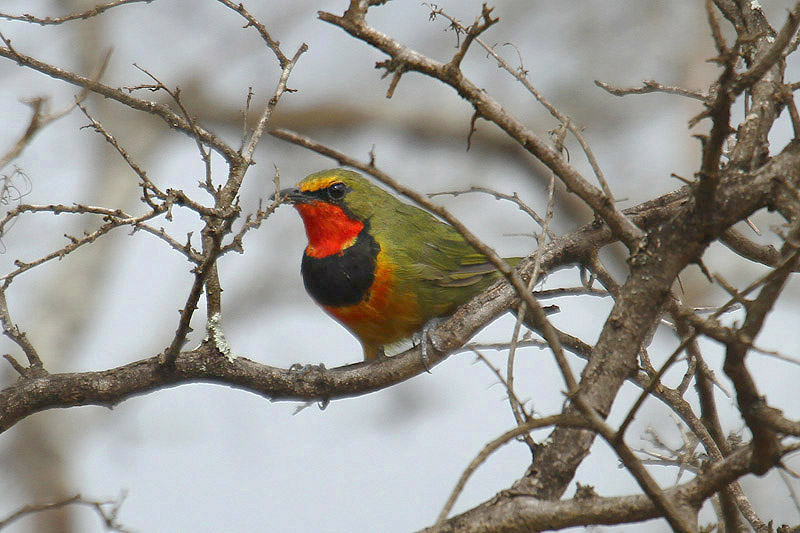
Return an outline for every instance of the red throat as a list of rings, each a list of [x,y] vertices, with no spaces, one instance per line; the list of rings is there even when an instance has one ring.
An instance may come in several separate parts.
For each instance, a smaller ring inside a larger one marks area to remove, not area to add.
[[[310,257],[320,258],[339,253],[354,243],[356,238],[364,227],[362,222],[352,219],[338,206],[323,202],[315,202],[308,204],[295,204],[294,206],[300,214],[303,220],[309,243],[306,252]]]

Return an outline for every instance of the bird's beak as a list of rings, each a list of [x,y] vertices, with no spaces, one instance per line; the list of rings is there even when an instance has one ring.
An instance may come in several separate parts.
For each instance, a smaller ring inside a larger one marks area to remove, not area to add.
[[[310,200],[304,192],[295,187],[291,187],[280,190],[278,193],[272,195],[270,199],[272,202],[280,197],[281,203],[297,204],[308,203]]]

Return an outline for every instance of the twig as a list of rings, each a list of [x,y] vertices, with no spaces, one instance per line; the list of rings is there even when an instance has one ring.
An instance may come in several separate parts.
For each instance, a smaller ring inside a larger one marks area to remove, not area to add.
[[[178,107],[186,122],[190,126],[191,136],[194,139],[204,165],[205,171],[205,187],[210,193],[213,189],[211,159],[210,153],[205,147],[201,137],[199,127],[196,116],[191,115],[185,106],[181,97],[181,90],[178,86],[173,90],[167,87],[161,80],[144,68],[135,63],[134,66],[157,83],[150,89],[154,92],[160,90],[165,92],[171,97]]]
[[[514,366],[516,350],[519,339],[519,334],[526,312],[527,305],[524,299],[519,305],[516,319],[512,334],[507,360],[507,372],[506,383],[509,393],[509,401],[512,412],[518,424],[524,423],[529,418],[523,407],[516,399],[514,391]],[[541,231],[537,236],[537,248],[534,258],[533,270],[527,286],[528,293],[532,290],[540,274],[542,254],[549,225],[553,215],[553,207],[555,176],[551,176],[548,192],[546,214]],[[527,433],[524,438],[532,454],[535,454],[535,444]]]
[[[542,95],[530,82],[527,78],[527,71],[522,67],[514,69],[496,52],[494,48],[488,45],[476,36],[474,40],[490,55],[495,59],[498,65],[520,82],[548,111],[555,118],[570,131],[579,143],[606,197],[613,202],[614,197],[593,152],[581,131],[570,118],[561,112]],[[432,14],[440,15],[448,19],[453,26],[469,33],[468,28],[464,28],[458,21],[449,15],[440,8],[431,6]],[[518,49],[517,53],[521,56]]]
[[[32,115],[26,130],[11,149],[0,158],[0,169],[4,168],[8,163],[20,155],[24,149],[38,132],[46,126],[67,115],[74,107],[79,105],[87,96],[89,91],[84,88],[75,98],[74,102],[60,111],[52,114],[46,112],[49,102],[47,98],[39,97],[26,103],[32,108]],[[101,77],[107,66],[110,58],[111,50],[109,49],[106,53],[104,58],[91,77],[95,82]],[[1,37],[10,50],[13,50],[8,39]]]
[[[696,91],[676,86],[672,86],[664,85],[654,80],[643,80],[641,87],[615,87],[599,80],[594,80],[595,85],[613,95],[619,97],[638,94],[648,94],[658,92],[670,94],[674,94],[701,101],[706,101],[708,97],[700,91]]]
[[[717,17],[712,0],[706,0],[704,4],[708,23],[717,50],[720,58],[730,53],[724,38],[722,34],[722,30]],[[725,14],[733,23],[733,20],[739,13],[726,12]],[[718,5],[719,8],[724,11],[722,7]]]
[[[29,368],[23,370],[9,354],[6,358],[22,376],[27,376],[41,374],[44,370],[42,361],[37,351],[26,335],[12,320],[9,311],[5,294],[5,290],[0,290],[0,323],[2,323],[3,333],[19,346],[25,354],[28,360]]]
[[[779,251],[771,245],[759,245],[751,241],[739,232],[730,227],[721,237],[720,241],[740,256],[755,262],[776,268],[781,259],[781,255]]]
[[[262,202],[259,200],[259,205],[255,213],[247,215],[244,223],[240,229],[233,237],[230,243],[221,247],[220,256],[232,251],[240,253],[244,253],[243,242],[244,235],[249,231],[254,229],[258,229],[263,222],[267,218],[281,205],[282,199],[277,197],[266,208],[262,208]],[[276,165],[273,180],[274,187],[277,195],[280,190],[280,175],[278,167]]]
[[[737,394],[737,400],[740,411],[752,433],[757,452],[754,456],[756,472],[764,473],[773,465],[773,461],[780,449],[780,442],[774,430],[765,425],[757,414],[759,406],[765,405],[765,400],[759,395],[754,381],[744,364],[744,359],[751,343],[761,329],[767,313],[771,310],[789,275],[798,265],[800,258],[800,247],[797,242],[800,237],[800,221],[796,221],[781,251],[785,259],[783,264],[771,272],[755,300],[746,305],[747,313],[744,323],[739,331],[743,342],[738,339],[728,342],[723,368],[734,384]]]
[[[463,98],[467,99],[484,118],[496,124],[547,166],[563,181],[570,191],[575,193],[601,217],[629,249],[637,249],[644,233],[615,207],[610,197],[601,190],[592,185],[551,146],[508,113],[485,91],[470,81],[459,72],[455,74],[446,65],[430,59],[400,44],[365,23],[367,4],[353,0],[343,17],[324,12],[317,13],[320,19],[340,27],[355,37],[379,49],[391,57],[395,67],[401,64],[404,69],[417,71],[435,78],[455,88]]]
[[[253,86],[248,87],[248,91],[245,104],[245,108],[242,112],[242,129],[241,134],[240,145],[238,151],[241,154],[243,151],[247,140],[248,128],[248,122],[253,96],[254,98]]]
[[[170,128],[192,135],[194,129],[181,116],[173,111],[166,105],[133,97],[120,90],[103,84],[93,79],[54,66],[21,53],[10,47],[7,42],[7,47],[0,47],[0,56],[14,61],[20,65],[78,86],[105,97],[110,98],[132,109],[145,112],[160,117]],[[229,146],[222,140],[214,134],[198,126],[197,130],[202,142],[214,148],[226,161],[234,163],[239,162],[241,158],[237,151]]]
[[[236,4],[229,0],[217,0],[222,4],[238,13],[247,20],[246,28],[251,26],[256,28],[262,38],[269,48],[276,56],[279,62],[281,69],[286,69],[290,62],[295,63],[297,56],[289,60],[280,49],[280,42],[274,40],[269,33],[265,26],[246,10],[242,3]]]
[[[167,205],[165,204],[158,208],[138,216],[123,216],[119,217],[106,215],[104,218],[105,222],[96,230],[90,233],[84,233],[83,237],[79,238],[64,234],[71,241],[68,245],[30,262],[24,262],[20,260],[15,260],[16,269],[1,277],[2,284],[0,290],[5,290],[15,277],[31,269],[54,259],[60,259],[79,248],[94,241],[117,227],[126,226],[134,227],[163,213],[167,210]]]
[[[607,297],[611,295],[609,291],[602,289],[597,289],[589,287],[579,286],[581,287],[561,287],[534,291],[533,294],[539,299],[556,298],[566,296],[588,296]]]
[[[643,389],[636,401],[628,412],[624,420],[617,430],[616,434],[616,438],[623,439],[625,431],[634,418],[636,413],[646,399],[660,382],[661,378],[664,374],[671,366],[683,351],[688,343],[692,340],[692,336],[683,340],[667,359],[655,375],[651,376],[649,385]]]
[[[507,342],[498,342],[496,343],[470,343],[465,345],[455,353],[460,353],[475,350],[488,350],[503,351],[509,349],[510,344]],[[548,347],[547,342],[529,339],[527,340],[522,340],[517,343],[517,348],[534,347],[544,349]]]
[[[523,423],[531,419],[530,418],[524,408],[524,404],[518,397],[513,389],[509,387],[507,382],[499,368],[495,367],[480,351],[479,346],[474,344],[464,345],[465,350],[472,353],[485,365],[489,368],[498,380],[504,387],[508,396],[514,396],[510,400],[523,411],[525,420],[517,423]],[[521,436],[527,440],[531,437],[527,434]]]
[[[656,506],[663,512],[664,517],[676,531],[693,531],[696,520],[696,508],[688,508],[686,504],[668,497],[652,477],[639,459],[629,447],[624,443],[624,439],[609,426],[586,400],[583,396],[577,395],[574,401],[591,424],[592,429],[601,435],[612,447],[624,464],[629,473],[634,477],[641,488],[653,501]],[[692,511],[688,517],[686,510]]]
[[[469,478],[481,464],[498,449],[510,441],[535,429],[556,425],[574,427],[585,427],[585,422],[581,416],[559,414],[541,418],[533,418],[499,436],[487,444],[462,473],[459,479],[440,513],[434,526],[435,529],[441,527],[446,519]]]
[[[8,20],[22,21],[42,25],[56,25],[71,21],[83,19],[88,19],[98,15],[112,8],[127,4],[144,2],[149,3],[154,0],[116,0],[108,3],[98,5],[88,10],[60,17],[36,17],[27,13],[22,15],[13,15],[4,13],[0,13],[0,18],[4,18]]]
[[[282,95],[289,90],[286,85],[290,74],[301,55],[307,51],[308,47],[304,42],[297,50],[290,61],[282,63],[281,75],[273,94],[261,115],[241,155],[241,161],[236,165],[232,165],[226,182],[215,196],[215,207],[220,208],[234,207],[236,199],[248,168],[254,164],[253,154],[270,118]],[[197,273],[205,278],[207,310],[207,319],[221,315],[221,288],[215,258],[213,258],[207,272],[203,269]],[[221,252],[221,242],[222,234],[231,232],[232,217],[221,221],[216,227],[210,221],[203,230],[203,247],[206,254],[218,256]],[[168,352],[167,362],[173,361],[182,345],[183,338],[180,343],[173,342]],[[184,307],[184,311],[192,312],[189,307]]]
[[[192,331],[190,324],[207,280],[216,261],[219,256],[221,235],[213,234],[211,240],[212,244],[204,249],[204,260],[193,269],[195,277],[183,308],[179,312],[180,318],[176,331],[170,344],[163,353],[163,364],[166,368],[174,370],[176,360],[181,349],[186,342],[188,334]],[[209,319],[214,315],[209,314]]]
[[[786,472],[791,472],[785,465],[781,465],[778,470],[782,480],[786,486],[793,503],[799,514],[800,512],[800,499],[797,492],[793,486],[789,474]],[[797,474],[793,473],[792,477],[797,478]]]
[[[0,530],[10,525],[14,522],[25,517],[33,514],[62,508],[67,506],[74,505],[86,506],[93,509],[102,521],[106,531],[115,531],[121,533],[126,533],[130,531],[120,524],[117,520],[118,515],[126,496],[124,493],[116,500],[102,501],[87,499],[79,494],[56,501],[47,503],[35,504],[29,504],[21,507],[6,517],[0,520]],[[110,506],[109,510],[105,509]]]
[[[779,61],[784,61],[784,52],[792,43],[800,23],[800,2],[797,2],[792,10],[788,12],[786,22],[777,35],[772,41],[772,45],[763,53],[759,56],[757,61],[748,70],[737,75],[731,86],[731,90],[736,94],[740,93],[751,86],[762,78],[766,73],[770,69]]]
[[[427,194],[428,198],[432,198],[438,196],[449,195],[456,197],[462,194],[477,193],[484,193],[493,196],[497,199],[507,200],[517,205],[519,209],[530,216],[541,228],[545,227],[544,220],[520,198],[516,192],[511,195],[485,187],[475,186],[471,186],[469,189],[463,190],[443,191]],[[546,232],[549,238],[553,239],[556,235],[547,227]]]

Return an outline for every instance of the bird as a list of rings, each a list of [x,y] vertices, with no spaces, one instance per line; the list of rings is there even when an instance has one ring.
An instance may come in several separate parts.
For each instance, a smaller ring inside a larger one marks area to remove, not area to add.
[[[311,173],[294,187],[280,190],[281,201],[293,205],[302,219],[308,241],[301,262],[301,273],[306,291],[319,306],[354,335],[361,342],[365,362],[385,357],[385,349],[400,345],[437,321],[446,317],[502,276],[493,264],[470,244],[455,228],[422,209],[404,202],[371,182],[357,172],[342,167]],[[511,265],[519,263],[519,258],[509,258]],[[423,348],[427,339],[422,335]]]

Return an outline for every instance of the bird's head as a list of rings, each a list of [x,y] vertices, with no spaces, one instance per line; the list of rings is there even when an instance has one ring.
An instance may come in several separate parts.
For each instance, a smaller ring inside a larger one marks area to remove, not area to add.
[[[356,172],[340,168],[336,168],[311,174],[298,183],[296,187],[282,190],[280,194],[289,203],[293,204],[303,219],[309,243],[306,253],[314,257],[323,257],[340,252],[354,243],[357,236],[368,225],[370,220],[381,207],[388,208],[387,203],[398,201],[388,193],[373,184]]]

